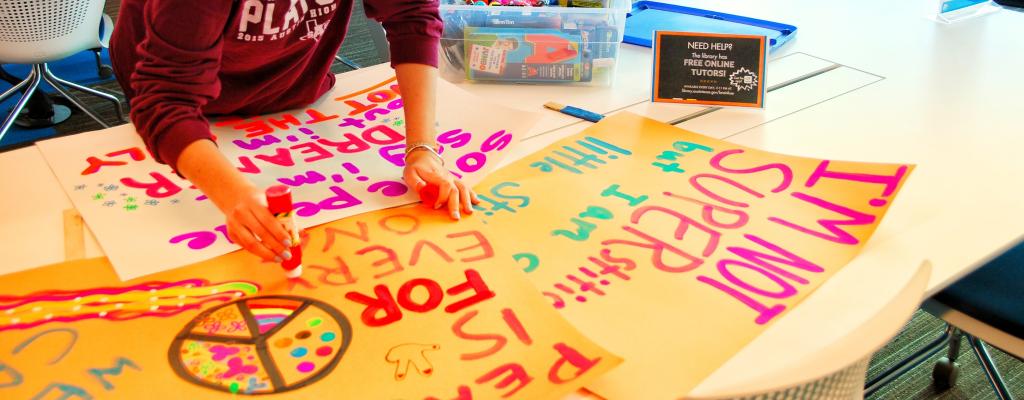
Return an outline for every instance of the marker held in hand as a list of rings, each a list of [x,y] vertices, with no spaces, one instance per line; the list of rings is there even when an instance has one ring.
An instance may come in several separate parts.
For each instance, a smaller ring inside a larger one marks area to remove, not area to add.
[[[285,253],[284,259],[280,261],[281,265],[285,270],[285,275],[289,278],[296,278],[302,275],[301,254],[301,241],[294,221],[292,197],[290,188],[284,185],[276,185],[269,187],[266,191],[267,204],[269,210],[284,226],[288,233],[289,237],[287,241],[291,247]]]

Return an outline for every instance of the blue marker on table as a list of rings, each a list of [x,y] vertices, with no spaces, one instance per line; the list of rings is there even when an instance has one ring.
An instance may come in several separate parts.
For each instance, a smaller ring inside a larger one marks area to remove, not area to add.
[[[600,114],[570,106],[565,106],[561,104],[553,102],[547,102],[544,106],[550,109],[561,112],[568,115],[592,122],[599,122],[604,116]]]

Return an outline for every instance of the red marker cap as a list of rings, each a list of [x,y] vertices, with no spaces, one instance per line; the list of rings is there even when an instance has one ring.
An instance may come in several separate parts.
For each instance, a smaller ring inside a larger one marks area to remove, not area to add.
[[[436,202],[439,195],[439,188],[437,185],[427,184],[419,190],[419,195],[421,199],[422,203],[432,208]]]
[[[302,275],[303,269],[301,264],[302,254],[301,249],[302,251],[301,245],[295,245],[289,250],[292,254],[292,258],[288,260],[284,260],[281,264],[285,271],[286,276],[289,278],[296,278]]]
[[[282,213],[290,211],[293,209],[292,195],[289,187],[285,185],[276,185],[269,187],[266,191],[266,196],[268,204],[268,208],[271,213]]]

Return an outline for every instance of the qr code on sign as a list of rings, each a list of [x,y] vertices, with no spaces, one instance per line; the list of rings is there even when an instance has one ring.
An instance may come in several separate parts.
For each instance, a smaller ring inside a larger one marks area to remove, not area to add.
[[[504,70],[506,54],[506,50],[498,48],[479,45],[471,45],[469,66],[471,70],[480,72],[496,74],[501,74]]]

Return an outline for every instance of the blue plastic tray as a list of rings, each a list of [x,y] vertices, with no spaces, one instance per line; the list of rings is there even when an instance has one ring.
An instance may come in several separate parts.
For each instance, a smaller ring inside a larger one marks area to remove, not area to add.
[[[652,47],[653,31],[676,31],[760,35],[768,37],[770,50],[776,49],[795,35],[797,27],[792,25],[706,10],[645,0],[634,3],[632,11],[627,16],[623,42],[648,47]]]

